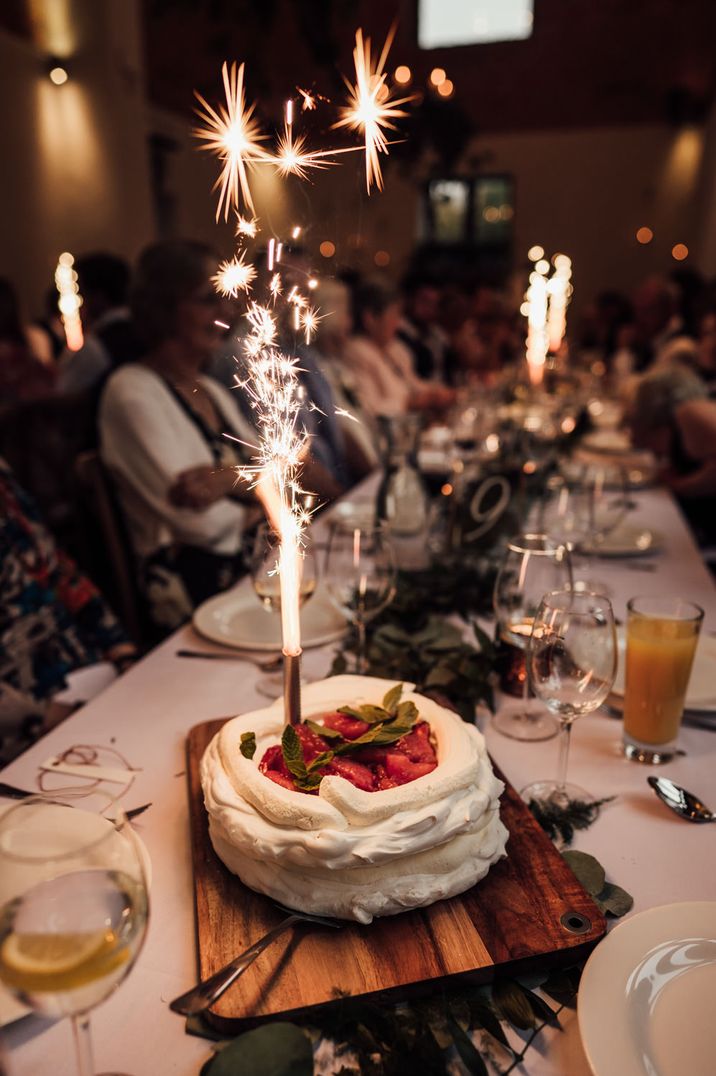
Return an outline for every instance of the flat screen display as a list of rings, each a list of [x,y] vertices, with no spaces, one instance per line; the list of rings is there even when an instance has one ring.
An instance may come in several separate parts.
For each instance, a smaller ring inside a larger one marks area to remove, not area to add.
[[[533,0],[418,0],[418,43],[421,48],[428,49],[514,40],[523,40],[531,37],[533,22]]]

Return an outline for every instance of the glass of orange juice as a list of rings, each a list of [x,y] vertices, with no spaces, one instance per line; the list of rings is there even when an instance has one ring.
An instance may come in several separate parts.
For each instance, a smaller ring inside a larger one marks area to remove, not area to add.
[[[668,762],[675,753],[688,684],[704,612],[697,604],[679,598],[635,597],[628,602],[625,688],[623,722],[624,752],[629,759],[652,764]]]

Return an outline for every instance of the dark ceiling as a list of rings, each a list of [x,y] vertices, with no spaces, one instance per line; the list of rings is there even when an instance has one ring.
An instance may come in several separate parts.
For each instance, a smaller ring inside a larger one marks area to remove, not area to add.
[[[713,95],[716,78],[716,0],[535,0],[534,35],[526,41],[423,51],[417,47],[415,0],[269,0],[144,0],[148,89],[152,101],[184,114],[191,111],[195,87],[214,100],[220,96],[220,63],[225,59],[246,60],[249,96],[260,98],[265,112],[278,115],[281,103],[296,85],[312,85],[332,97],[342,93],[340,71],[350,75],[354,29],[360,25],[379,43],[395,16],[399,25],[388,68],[407,63],[414,72],[412,90],[424,91],[429,71],[436,65],[444,67],[456,86],[453,100],[445,105],[461,108],[472,129],[494,131],[662,121],[683,122],[702,118]]]

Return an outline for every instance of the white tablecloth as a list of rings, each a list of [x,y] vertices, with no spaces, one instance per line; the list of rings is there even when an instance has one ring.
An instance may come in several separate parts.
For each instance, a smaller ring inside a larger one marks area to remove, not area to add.
[[[213,649],[186,626],[92,702],[5,770],[2,776],[8,782],[33,788],[39,762],[75,743],[112,744],[141,770],[124,805],[129,807],[152,800],[153,806],[135,823],[151,854],[153,868],[152,913],[147,942],[135,968],[118,992],[92,1015],[97,1070],[123,1071],[138,1076],[195,1076],[209,1052],[209,1043],[184,1034],[184,1020],[169,1011],[167,1002],[195,982],[196,968],[184,748],[187,731],[200,721],[264,705],[254,686],[259,673],[251,662],[203,662],[175,657],[180,647]],[[600,796],[615,794],[618,798],[586,833],[579,835],[574,845],[598,856],[610,878],[635,895],[634,912],[674,901],[716,899],[716,827],[689,825],[665,810],[645,783],[650,769],[624,760],[619,751],[620,723],[602,713],[581,719],[573,731],[570,778]],[[672,593],[698,601],[707,610],[703,631],[716,631],[716,590],[680,515],[667,493],[650,490],[638,495],[638,508],[629,519],[659,528],[665,539],[654,574],[633,570],[628,560],[595,562],[593,573],[610,585],[617,617],[624,618],[627,599],[635,594]],[[10,1076],[74,1076],[75,1067],[69,1022],[52,1025],[32,1016],[4,1029],[11,1052]],[[669,776],[716,805],[716,732],[684,727],[681,742],[687,753],[665,769]],[[565,1034],[542,1033],[539,1049],[530,1049],[524,1071],[534,1076],[581,1076],[588,1072],[573,1013],[564,1015]],[[556,768],[556,741],[524,745],[493,734],[488,724],[485,730],[491,752],[517,789],[534,779],[553,776]],[[315,679],[328,673],[333,647],[305,653],[305,672]]]

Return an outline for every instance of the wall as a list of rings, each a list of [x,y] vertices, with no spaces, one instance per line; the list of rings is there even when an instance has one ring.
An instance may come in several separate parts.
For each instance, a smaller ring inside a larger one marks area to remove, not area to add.
[[[146,140],[146,127],[138,0],[31,0],[32,41],[0,31],[0,69],[7,94],[0,115],[0,143],[4,148],[4,166],[0,171],[0,204],[3,208],[0,272],[16,282],[28,314],[38,313],[45,290],[51,285],[57,257],[64,249],[76,254],[104,248],[131,258],[153,232]],[[46,58],[51,53],[66,61],[71,78],[64,86],[53,86],[47,75]]]

